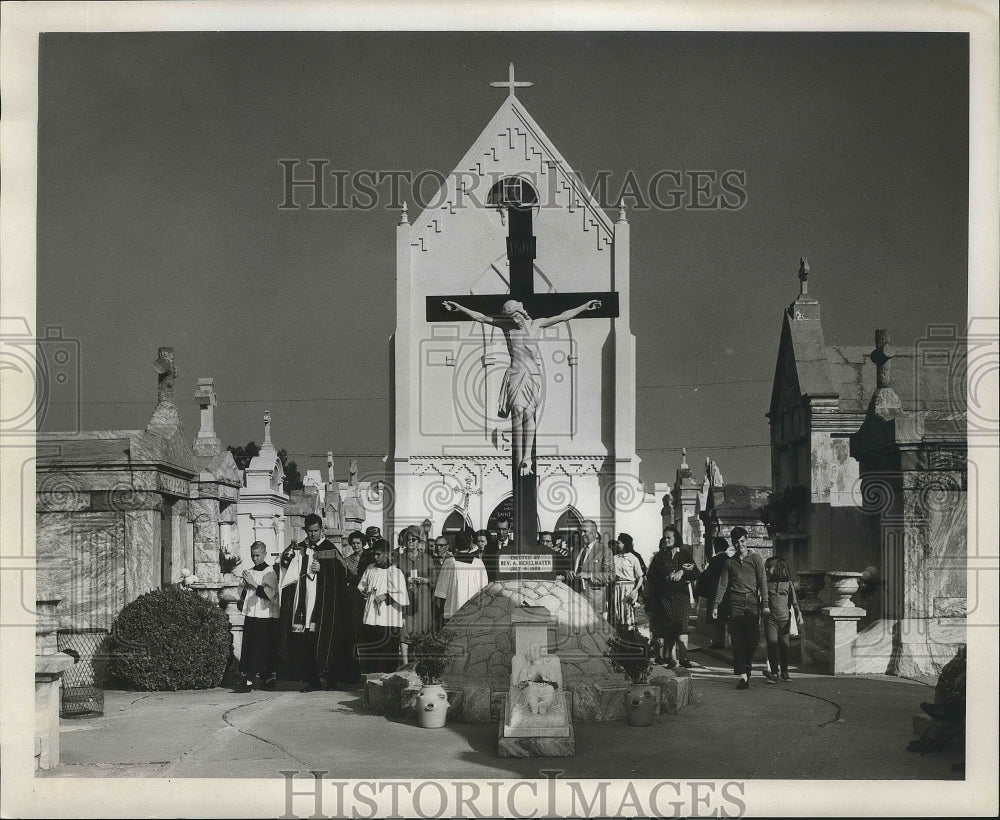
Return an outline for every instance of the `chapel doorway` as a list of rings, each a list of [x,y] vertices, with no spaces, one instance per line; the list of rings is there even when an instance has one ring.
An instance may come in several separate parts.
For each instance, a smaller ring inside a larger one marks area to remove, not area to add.
[[[583,520],[581,515],[574,508],[570,507],[559,516],[553,531],[553,538],[557,540],[562,539],[569,549],[569,554],[574,556],[582,544],[582,528]]]

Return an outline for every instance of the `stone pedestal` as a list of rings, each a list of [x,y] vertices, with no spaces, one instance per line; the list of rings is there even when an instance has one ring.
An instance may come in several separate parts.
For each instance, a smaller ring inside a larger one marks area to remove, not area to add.
[[[825,631],[828,620],[822,610],[822,606],[818,605],[814,610],[807,610],[803,606],[803,624],[800,631],[800,643],[801,662],[803,666],[826,666],[829,659],[829,652],[825,635]]]
[[[60,760],[59,743],[59,716],[61,679],[64,672],[74,664],[74,658],[64,653],[55,653],[36,657],[35,686],[35,725],[36,769],[48,770],[58,765]]]
[[[498,748],[500,757],[521,756],[567,756],[575,753],[575,738],[570,718],[571,703],[564,687],[559,656],[548,654],[548,636],[550,628],[555,628],[556,621],[545,606],[523,606],[511,612],[510,621],[515,631],[515,650],[511,664],[510,684],[504,707],[504,719],[499,732]]]
[[[822,608],[822,613],[825,623],[822,624],[822,634],[825,643],[827,667],[832,674],[856,674],[856,665],[854,651],[859,621],[866,614],[864,609],[852,606],[832,607]]]
[[[656,710],[658,714],[667,714],[676,715],[683,708],[691,703],[693,698],[693,689],[691,673],[685,668],[669,669],[655,667],[649,677],[649,682],[659,694]]]
[[[238,661],[241,657],[242,637],[245,617],[239,609],[239,601],[241,585],[231,574],[219,581],[213,582],[200,581],[191,585],[194,590],[205,599],[213,602],[217,602],[226,614],[229,621],[233,640],[233,654]]]
[[[569,725],[569,734],[565,737],[504,737],[504,727],[502,723],[498,728],[498,753],[500,757],[563,757],[575,755],[575,734],[572,724]]]

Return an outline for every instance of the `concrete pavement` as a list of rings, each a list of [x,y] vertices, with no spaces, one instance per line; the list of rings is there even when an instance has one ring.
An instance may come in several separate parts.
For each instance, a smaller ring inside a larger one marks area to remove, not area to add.
[[[44,777],[279,777],[282,770],[324,769],[340,778],[538,778],[542,769],[562,769],[566,778],[799,779],[885,779],[958,780],[963,776],[951,768],[963,758],[959,747],[923,756],[905,751],[920,702],[934,698],[929,683],[886,677],[832,677],[793,669],[793,681],[772,686],[756,675],[749,690],[738,692],[724,657],[694,649],[691,657],[705,666],[694,670],[695,702],[676,715],[660,715],[652,727],[629,727],[623,721],[576,725],[577,754],[570,758],[516,759],[497,757],[496,725],[450,724],[442,730],[425,730],[404,721],[361,711],[360,690],[304,693],[289,691],[238,693],[225,689],[168,693],[107,692],[103,717],[61,721],[62,764]]]

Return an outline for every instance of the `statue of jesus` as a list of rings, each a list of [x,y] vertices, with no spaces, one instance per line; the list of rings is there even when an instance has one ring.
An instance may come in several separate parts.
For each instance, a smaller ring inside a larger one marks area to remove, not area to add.
[[[494,318],[465,307],[453,301],[443,301],[445,310],[462,312],[474,321],[500,328],[504,334],[510,357],[510,365],[505,372],[500,390],[498,414],[501,418],[510,417],[512,422],[512,446],[520,474],[527,475],[533,473],[532,456],[534,447],[538,406],[541,400],[541,374],[538,361],[540,357],[538,342],[541,329],[571,320],[585,311],[600,309],[600,300],[590,300],[584,304],[551,317],[541,317],[533,321],[520,301],[510,300],[504,303],[501,316]]]

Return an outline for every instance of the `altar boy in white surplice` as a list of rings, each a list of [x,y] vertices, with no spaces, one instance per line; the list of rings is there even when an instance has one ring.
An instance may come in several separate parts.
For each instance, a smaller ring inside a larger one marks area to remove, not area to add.
[[[365,599],[363,618],[363,626],[358,644],[358,651],[362,657],[363,667],[373,672],[392,672],[397,668],[399,652],[399,633],[404,621],[403,608],[409,604],[405,577],[398,567],[391,565],[389,561],[390,546],[386,540],[380,538],[372,548],[374,563],[367,567],[357,587]]]
[[[439,609],[443,614],[443,618],[446,622],[468,601],[489,584],[487,569],[478,555],[478,549],[472,542],[467,532],[461,532],[456,535],[455,553],[444,561],[435,586],[434,595]]]

